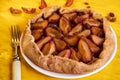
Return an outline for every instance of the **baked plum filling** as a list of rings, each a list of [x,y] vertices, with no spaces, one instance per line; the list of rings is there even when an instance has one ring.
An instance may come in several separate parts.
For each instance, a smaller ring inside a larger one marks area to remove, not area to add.
[[[98,58],[100,53],[101,52],[103,47],[102,48],[105,38],[105,34],[103,28],[103,24],[102,19],[103,18],[99,19],[94,18],[94,15],[90,12],[80,11],[82,12],[74,12],[62,14],[58,13],[60,12],[55,12],[50,16],[47,19],[45,18],[44,17],[42,21],[36,21],[35,23],[31,23],[31,31],[33,36],[35,40],[35,42],[38,46],[41,52],[45,55],[50,55],[63,57],[71,59],[77,61],[81,61],[85,63],[89,63],[93,61],[94,58]]]

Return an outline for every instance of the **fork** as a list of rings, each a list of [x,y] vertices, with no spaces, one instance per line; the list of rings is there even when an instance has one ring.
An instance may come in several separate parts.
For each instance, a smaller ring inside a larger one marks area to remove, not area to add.
[[[15,52],[12,65],[12,80],[21,80],[21,64],[20,59],[18,53],[19,46],[20,40],[20,36],[21,34],[19,26],[11,26],[11,30],[10,28],[11,32],[12,42],[12,47],[14,48]]]

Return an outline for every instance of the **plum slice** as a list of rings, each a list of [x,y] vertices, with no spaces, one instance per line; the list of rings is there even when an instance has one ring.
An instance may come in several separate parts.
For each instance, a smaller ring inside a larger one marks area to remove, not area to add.
[[[61,30],[64,34],[67,34],[71,29],[70,23],[69,23],[68,19],[62,16],[60,19],[59,24],[59,26]]]
[[[71,21],[74,20],[77,15],[77,13],[67,13],[63,15],[65,17],[69,20]]]
[[[102,24],[100,22],[92,18],[88,19],[88,18],[84,20],[83,23],[85,25],[94,26],[98,27]]]
[[[87,42],[82,39],[80,39],[78,45],[78,50],[81,56],[81,60],[85,63],[91,62],[93,57],[88,44],[87,43]]]
[[[101,29],[97,27],[92,27],[91,30],[93,35],[98,35],[96,36],[103,37],[104,35],[104,31]]]
[[[30,14],[35,13],[36,12],[36,8],[29,8],[21,7],[24,12]]]
[[[97,27],[93,27],[91,28],[92,34],[97,35],[103,30]]]
[[[65,58],[70,58],[71,53],[70,49],[66,49],[62,51],[56,56],[67,57]]]
[[[49,37],[51,36],[46,36],[48,37],[43,38],[37,42],[37,44],[40,50],[41,50],[42,47],[53,38]]]
[[[67,0],[65,4],[65,6],[69,7],[70,6],[72,5],[74,0]]]
[[[72,36],[68,37],[64,37],[64,40],[71,46],[75,46],[77,44],[78,38],[77,36]]]
[[[68,34],[69,35],[73,35],[82,31],[82,25],[81,24],[77,24]]]
[[[71,50],[71,54],[70,59],[72,59],[78,61],[79,61],[79,59],[76,54],[78,53],[72,48],[69,50]]]
[[[32,23],[31,25],[31,29],[45,29],[48,25],[48,21],[46,20],[42,20],[44,21],[39,21],[35,23]]]
[[[51,41],[47,43],[43,46],[42,51],[44,55],[50,55],[55,52],[56,48],[55,50],[55,45],[53,41]]]
[[[60,17],[57,13],[53,13],[49,18],[48,21],[52,23],[55,23],[59,21]]]
[[[42,37],[43,30],[41,29],[35,29],[37,30],[32,30],[32,34],[35,39],[35,41],[40,39],[41,35]]]
[[[40,4],[39,9],[43,9],[43,8],[47,7],[47,4],[45,0],[41,0],[41,6]]]
[[[47,28],[46,29],[46,33],[48,36],[60,38],[63,37],[63,34],[62,34],[57,30],[53,28],[49,27]]]
[[[95,35],[91,35],[91,38],[94,43],[99,46],[101,46],[103,44],[104,40],[104,38],[99,37]]]
[[[90,30],[85,30],[77,34],[78,37],[85,36],[86,37],[90,36],[91,32]]]
[[[53,39],[54,41],[56,46],[56,50],[60,51],[64,49],[65,49],[66,45],[67,45],[64,41],[60,39],[55,38]]]
[[[21,10],[13,8],[14,7],[10,7],[9,9],[12,14],[21,14],[23,12]]]
[[[94,54],[99,52],[100,50],[101,49],[97,46],[95,45],[97,44],[95,44],[90,40],[83,36],[80,38],[85,41],[86,41],[86,42],[89,46],[90,49],[93,54],[94,52]]]
[[[86,20],[84,19],[89,18],[89,14],[83,14],[85,15],[77,16],[74,20],[74,21],[76,24],[81,23],[84,21],[82,20]]]

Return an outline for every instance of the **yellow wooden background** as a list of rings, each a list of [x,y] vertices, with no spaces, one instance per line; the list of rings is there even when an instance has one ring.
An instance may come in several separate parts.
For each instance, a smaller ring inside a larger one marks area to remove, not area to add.
[[[38,8],[38,7],[40,4],[40,0],[0,0],[0,80],[11,80],[11,66],[13,53],[11,45],[11,39],[10,32],[9,30],[11,25],[20,25],[21,29],[22,30],[23,30],[27,22],[27,20],[31,18],[40,12],[40,11]],[[106,15],[110,12],[114,12],[117,19],[117,21],[113,23],[110,23],[115,32],[117,36],[118,46],[117,52],[115,57],[109,65],[101,71],[93,75],[79,79],[75,79],[78,80],[120,80],[120,42],[119,44],[120,38],[120,0],[74,0],[74,2],[72,6],[69,8],[84,8],[87,6],[82,3],[87,2],[88,2],[92,9],[101,14],[105,16]],[[22,80],[62,80],[64,79],[59,79],[50,77],[42,74],[36,71],[29,66],[24,60],[21,55],[22,69]],[[18,15],[12,14],[9,11],[10,6],[16,8],[21,9],[21,7],[29,7],[27,8],[33,7],[37,8],[37,12],[34,14],[27,14],[23,12],[22,14],[16,14]],[[48,6],[58,5],[63,7],[66,1],[67,0],[46,0]]]

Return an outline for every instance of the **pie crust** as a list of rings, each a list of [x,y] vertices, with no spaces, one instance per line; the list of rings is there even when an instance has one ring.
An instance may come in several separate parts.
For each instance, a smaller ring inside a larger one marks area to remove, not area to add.
[[[21,41],[21,45],[23,46],[21,46],[24,53],[33,63],[44,69],[54,72],[62,73],[73,74],[82,74],[87,72],[91,72],[99,68],[105,64],[111,56],[113,53],[113,51],[115,47],[115,42],[113,34],[111,30],[110,26],[105,18],[103,18],[103,28],[105,35],[105,39],[103,44],[103,48],[101,52],[100,53],[99,58],[96,59],[96,60],[89,64],[87,64],[81,61],[80,62],[70,59],[64,57],[49,55],[43,55],[43,54],[39,49],[39,48],[35,42],[35,40],[31,33],[31,24],[36,22],[37,21],[42,21],[44,16],[44,18],[47,18],[52,15],[55,11],[59,11],[60,14],[70,13],[73,12],[90,11],[94,14],[93,17],[97,19],[102,18],[100,15],[90,9],[81,9],[83,10],[75,9],[66,9],[58,6],[54,6],[52,7],[48,7],[42,10],[40,14],[37,15],[37,16],[33,18],[28,21],[28,24],[25,29],[22,36]]]

